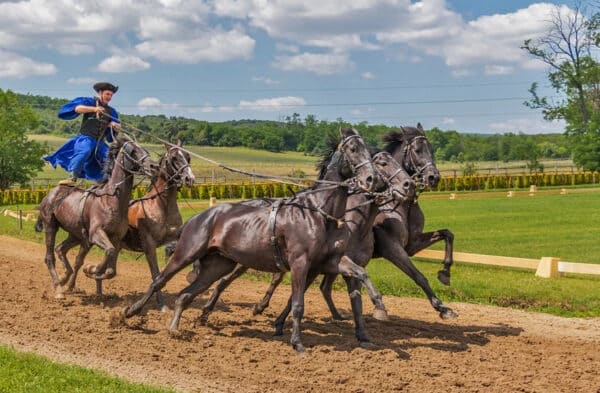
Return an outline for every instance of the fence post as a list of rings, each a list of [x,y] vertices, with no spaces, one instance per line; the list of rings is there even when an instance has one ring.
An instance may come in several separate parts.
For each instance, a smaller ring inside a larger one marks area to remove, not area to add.
[[[546,278],[556,278],[559,276],[558,271],[558,263],[560,258],[555,257],[542,257],[537,268],[535,275],[539,277]]]

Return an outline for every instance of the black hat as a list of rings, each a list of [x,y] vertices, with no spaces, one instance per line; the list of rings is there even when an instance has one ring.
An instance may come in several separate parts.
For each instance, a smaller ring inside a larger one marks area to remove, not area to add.
[[[116,86],[108,82],[99,82],[95,84],[94,83],[93,89],[97,92],[104,90],[109,90],[115,93],[118,91],[118,86]]]

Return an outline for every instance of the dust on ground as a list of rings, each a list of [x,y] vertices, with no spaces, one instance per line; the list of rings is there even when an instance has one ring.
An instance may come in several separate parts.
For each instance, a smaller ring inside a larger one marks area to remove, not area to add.
[[[377,392],[600,392],[600,318],[590,319],[564,318],[509,309],[460,303],[448,303],[461,316],[453,321],[441,321],[426,299],[383,297],[391,319],[383,322],[371,318],[372,306],[365,300],[366,327],[374,345],[368,349],[358,347],[352,321],[333,322],[318,290],[309,289],[306,296],[302,336],[307,352],[300,356],[290,347],[290,322],[282,338],[274,338],[271,324],[289,296],[289,286],[281,285],[264,315],[253,316],[251,306],[262,297],[268,283],[240,279],[227,290],[207,326],[195,326],[200,306],[207,298],[198,298],[182,316],[180,338],[170,338],[166,328],[172,314],[156,311],[154,300],[148,304],[142,316],[130,318],[125,326],[112,323],[124,306],[136,300],[149,285],[149,272],[144,263],[119,262],[117,278],[104,282],[105,297],[98,299],[95,295],[95,282],[82,275],[78,279],[78,290],[61,301],[55,300],[44,259],[45,247],[36,243],[0,235],[0,344],[10,345],[19,350],[37,353],[54,360],[98,369],[129,380],[167,387],[183,392],[354,392],[358,393]],[[167,304],[173,304],[175,296],[186,284],[183,271],[165,287]],[[350,314],[348,298],[344,292],[336,292],[333,298],[346,315]]]

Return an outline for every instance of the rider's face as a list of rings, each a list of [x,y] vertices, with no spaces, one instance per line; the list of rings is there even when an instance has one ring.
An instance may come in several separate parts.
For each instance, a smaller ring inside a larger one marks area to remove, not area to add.
[[[99,92],[99,97],[103,104],[108,104],[112,98],[112,97],[114,93],[110,90],[102,90],[100,91]]]

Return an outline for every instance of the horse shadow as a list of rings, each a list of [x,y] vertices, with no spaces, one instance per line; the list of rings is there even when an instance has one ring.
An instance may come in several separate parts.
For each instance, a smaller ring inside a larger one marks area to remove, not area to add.
[[[391,316],[388,321],[380,321],[365,315],[365,321],[367,325],[367,333],[371,339],[371,344],[362,347],[367,350],[379,351],[386,349],[394,351],[400,359],[411,359],[410,351],[419,348],[428,348],[432,350],[458,353],[468,351],[471,346],[486,346],[490,341],[490,337],[502,337],[517,336],[524,332],[522,328],[502,323],[486,325],[434,322]],[[359,346],[354,334],[354,325],[352,320],[335,321],[330,318],[317,318],[305,317],[302,322],[302,340],[308,348],[318,346],[327,346],[336,351],[351,352]],[[289,319],[284,326],[284,336],[274,338],[271,332],[255,328],[250,324],[240,324],[240,329],[233,336],[270,341],[274,339],[288,341],[291,333],[291,322]],[[270,316],[274,320],[275,314]]]

